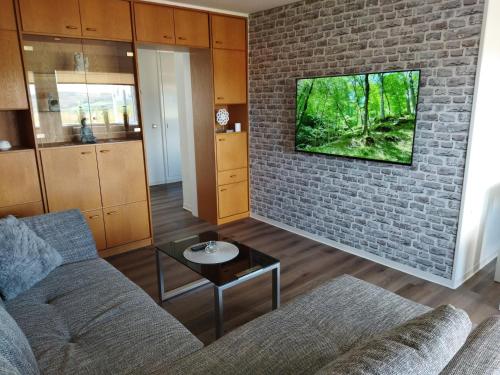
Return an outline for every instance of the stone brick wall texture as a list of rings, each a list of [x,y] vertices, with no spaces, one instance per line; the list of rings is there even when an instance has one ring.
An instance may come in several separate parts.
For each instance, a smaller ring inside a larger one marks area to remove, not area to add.
[[[446,278],[451,278],[458,223],[465,162],[484,4],[483,0],[305,0],[300,2],[253,14],[249,21],[249,79],[251,202],[252,212],[322,237]],[[294,148],[295,78],[386,71],[403,69],[422,69],[413,163],[410,167],[330,156],[295,153]]]

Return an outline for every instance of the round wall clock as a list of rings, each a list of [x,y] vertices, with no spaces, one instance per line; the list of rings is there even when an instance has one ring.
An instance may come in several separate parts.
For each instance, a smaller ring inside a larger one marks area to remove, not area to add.
[[[216,114],[216,120],[219,125],[224,126],[228,124],[229,120],[229,114],[227,110],[223,108],[221,109],[219,109]]]

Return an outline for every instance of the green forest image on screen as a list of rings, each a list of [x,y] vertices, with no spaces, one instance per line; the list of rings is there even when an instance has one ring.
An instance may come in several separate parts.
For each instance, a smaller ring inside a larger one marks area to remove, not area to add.
[[[395,72],[303,79],[297,80],[296,117],[296,150],[301,151],[353,157],[407,164],[411,164],[420,76],[420,71]]]

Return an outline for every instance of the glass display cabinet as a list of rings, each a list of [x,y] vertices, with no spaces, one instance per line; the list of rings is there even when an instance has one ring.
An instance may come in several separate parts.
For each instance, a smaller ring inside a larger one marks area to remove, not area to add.
[[[135,77],[135,67],[132,43],[33,36],[25,36],[23,43],[24,57],[28,80],[37,142],[41,147],[131,139],[141,139],[141,128],[139,123]],[[88,128],[82,133],[82,127]]]

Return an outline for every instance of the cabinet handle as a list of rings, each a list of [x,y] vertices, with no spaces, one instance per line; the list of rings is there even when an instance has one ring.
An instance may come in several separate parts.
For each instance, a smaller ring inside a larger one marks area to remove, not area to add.
[[[173,37],[168,35],[163,35],[163,38],[168,39],[173,39]]]
[[[85,151],[81,152],[82,155],[86,155],[91,154],[93,153],[90,151]]]
[[[117,214],[120,212],[116,211],[111,211],[106,214],[110,216],[113,215]]]
[[[108,150],[104,149],[106,150],[100,150],[100,153],[108,153],[112,150]]]
[[[91,215],[93,216],[89,216],[90,221],[91,220],[97,218],[101,217],[99,216],[101,215]]]
[[[223,97],[217,97],[218,100],[222,100],[225,98]]]
[[[230,174],[230,178],[234,178],[238,176],[237,175],[233,175],[235,174],[231,175]]]
[[[91,31],[94,32],[98,30],[95,28],[91,28],[87,27],[86,29],[87,31]]]
[[[187,38],[179,36],[178,39],[181,40],[185,40],[183,41],[187,40]]]
[[[76,26],[68,25],[67,24],[66,29],[72,30],[76,30],[79,28]]]
[[[223,42],[221,41],[215,41],[216,44],[223,44]]]
[[[220,192],[224,192],[228,190],[224,188],[225,189],[221,189]]]
[[[225,138],[219,138],[219,142],[221,142],[225,141]]]

